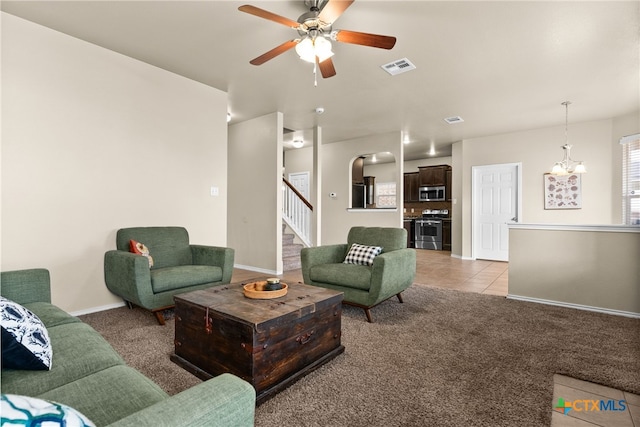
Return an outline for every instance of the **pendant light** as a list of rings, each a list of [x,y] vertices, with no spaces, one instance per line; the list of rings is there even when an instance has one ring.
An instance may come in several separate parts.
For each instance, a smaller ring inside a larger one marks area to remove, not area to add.
[[[561,147],[564,151],[564,156],[562,160],[558,162],[556,162],[552,169],[551,173],[555,175],[567,175],[571,173],[586,173],[586,168],[583,161],[575,161],[571,158],[570,154],[572,146],[568,142],[568,107],[571,103],[570,101],[566,101],[561,104],[565,106],[565,144]]]

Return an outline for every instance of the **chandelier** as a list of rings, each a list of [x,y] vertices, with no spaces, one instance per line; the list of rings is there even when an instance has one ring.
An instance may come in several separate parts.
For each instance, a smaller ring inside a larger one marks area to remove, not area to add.
[[[565,144],[561,147],[564,151],[564,155],[563,160],[556,162],[552,169],[551,174],[558,175],[567,175],[571,173],[586,173],[586,168],[582,161],[574,161],[570,155],[572,145],[568,144],[568,107],[571,103],[570,101],[566,101],[561,104],[565,106]]]

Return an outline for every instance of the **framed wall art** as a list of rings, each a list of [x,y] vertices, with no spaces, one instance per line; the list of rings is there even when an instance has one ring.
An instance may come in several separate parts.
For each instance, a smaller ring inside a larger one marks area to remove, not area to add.
[[[581,174],[576,174],[560,175],[544,174],[544,209],[581,209],[582,205],[581,192]]]

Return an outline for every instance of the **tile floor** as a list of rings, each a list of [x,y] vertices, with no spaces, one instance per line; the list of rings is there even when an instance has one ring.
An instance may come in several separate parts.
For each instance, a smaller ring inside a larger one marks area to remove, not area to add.
[[[429,286],[440,287],[464,291],[506,296],[508,288],[508,263],[480,260],[464,260],[452,257],[450,252],[444,251],[421,250],[417,248],[417,268],[415,282]],[[241,281],[250,279],[261,275],[254,271],[235,269],[231,281]],[[302,274],[300,269],[288,271],[278,277],[284,281],[288,280],[294,282],[302,281]]]
[[[565,415],[551,408],[552,414],[551,427],[640,427],[640,396],[603,386],[578,380],[566,376],[554,375],[554,385],[553,406],[557,405],[560,397],[566,402],[576,402],[576,409],[571,410]],[[506,296],[508,292],[508,263],[482,260],[464,260],[452,257],[448,251],[417,250],[417,268],[415,282],[424,285],[493,295]],[[607,401],[611,399],[616,401],[616,409],[622,408],[618,401],[625,400],[625,411],[600,410],[581,410],[584,403],[578,402],[583,400],[596,401],[600,400]],[[253,271],[234,269],[232,281],[243,281],[262,275]],[[284,272],[280,277],[283,281],[297,282],[302,280],[301,269]]]
[[[561,397],[564,402],[564,406],[572,405],[573,409],[564,414],[555,409],[552,413],[551,427],[593,427],[597,426],[610,427],[640,427],[640,396],[600,385],[587,382],[556,374],[554,380],[553,407],[557,406]],[[600,402],[604,402],[609,407],[602,408]],[[619,403],[624,400],[624,404]]]

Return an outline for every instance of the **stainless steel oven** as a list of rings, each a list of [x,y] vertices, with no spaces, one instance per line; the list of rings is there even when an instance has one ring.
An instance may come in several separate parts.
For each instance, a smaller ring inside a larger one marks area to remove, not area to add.
[[[449,209],[426,209],[422,211],[422,218],[415,220],[415,230],[414,234],[415,248],[438,250],[443,250],[443,242],[442,220],[449,218]]]
[[[423,249],[442,250],[442,220],[433,218],[423,218],[415,220],[415,248]]]

